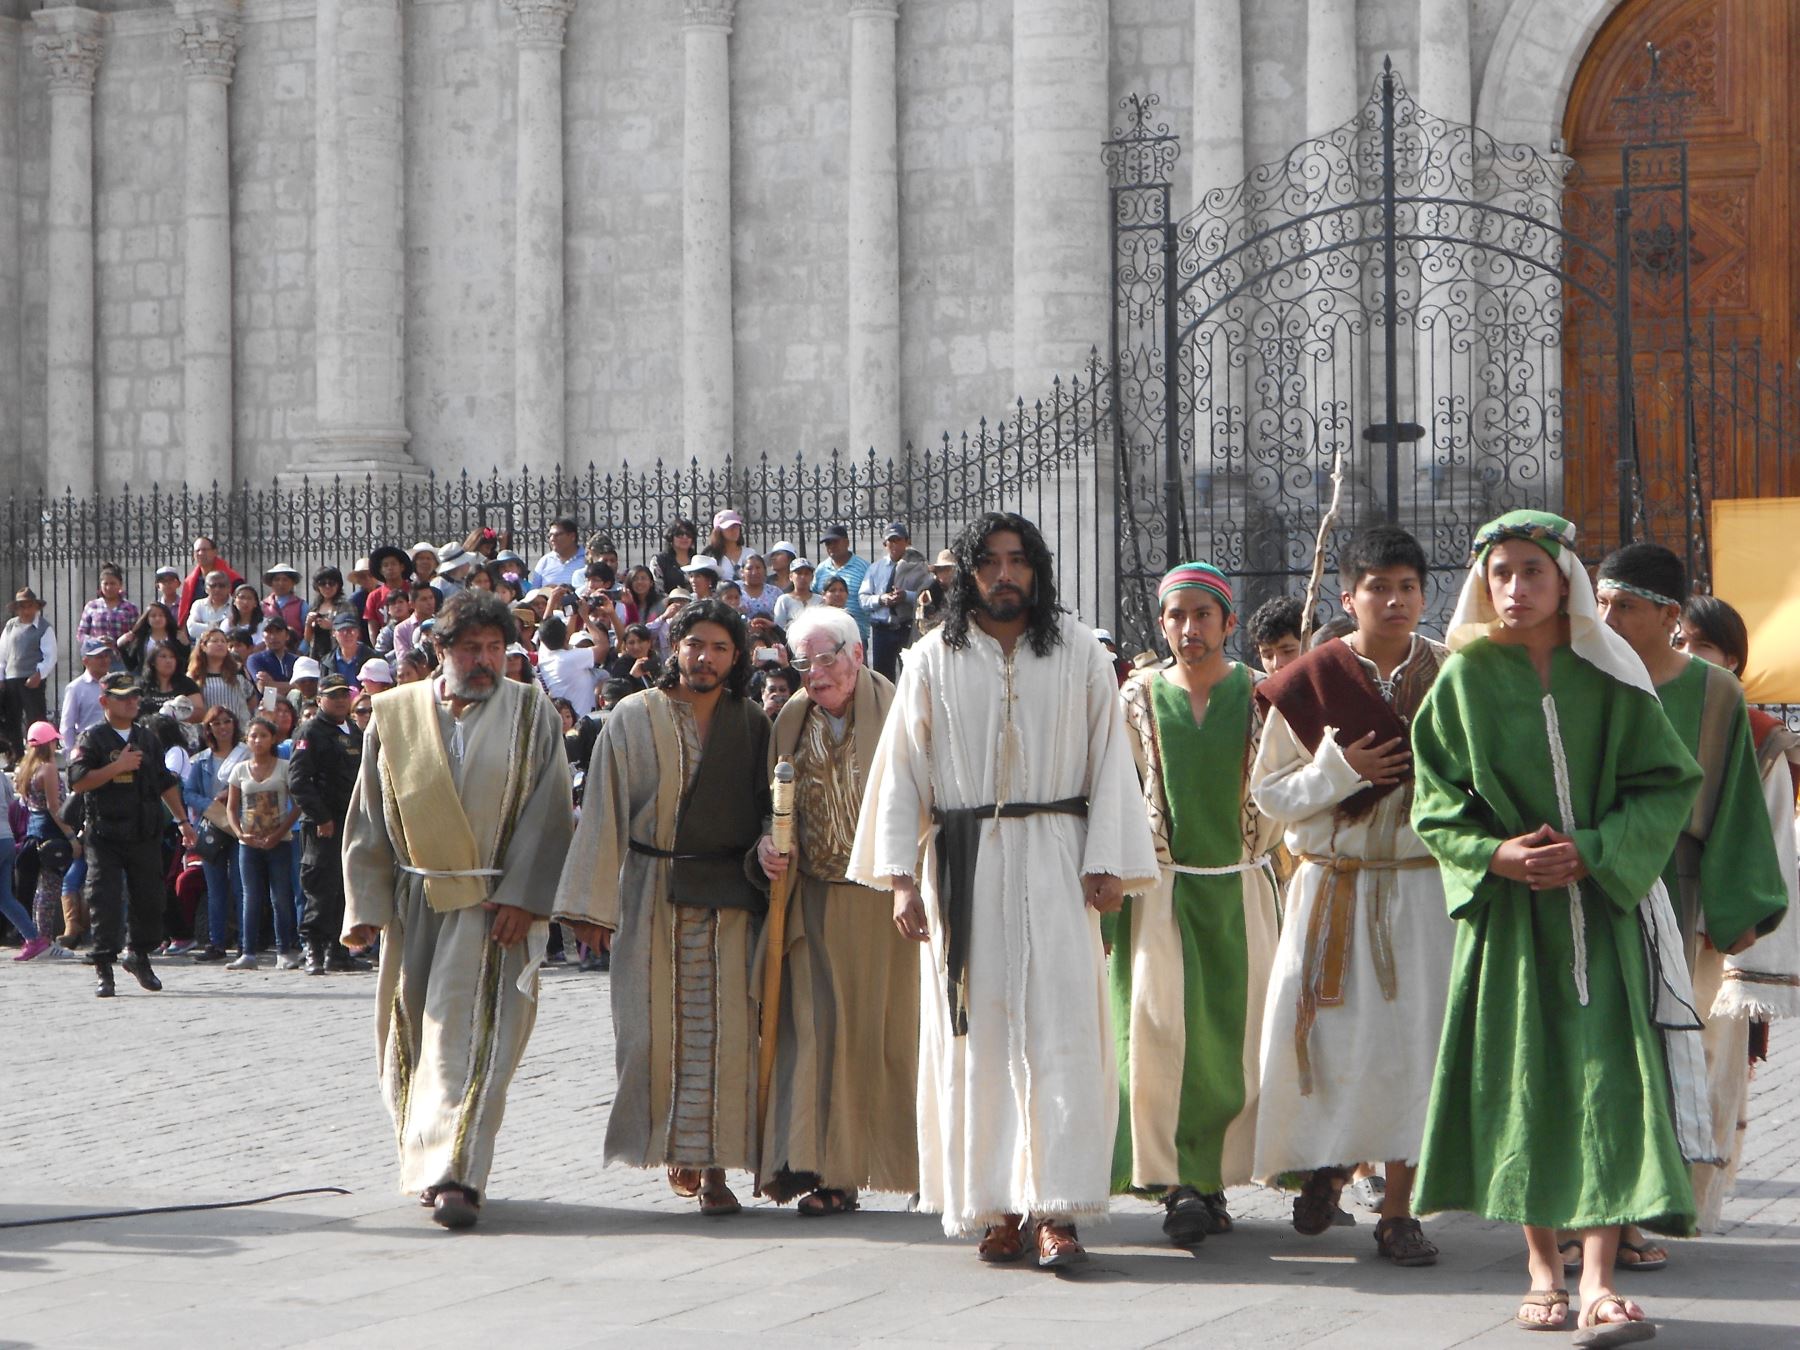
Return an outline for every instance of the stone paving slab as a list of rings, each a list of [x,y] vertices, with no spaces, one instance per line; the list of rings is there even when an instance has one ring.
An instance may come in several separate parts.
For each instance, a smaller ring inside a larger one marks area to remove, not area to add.
[[[1161,1245],[1158,1209],[1121,1200],[1110,1223],[1083,1229],[1094,1259],[1072,1275],[980,1266],[969,1243],[944,1240],[934,1218],[906,1213],[904,1197],[868,1196],[862,1213],[815,1221],[754,1201],[734,1220],[704,1220],[652,1174],[600,1165],[600,1144],[614,1085],[606,977],[548,973],[537,1030],[512,1092],[481,1227],[472,1235],[443,1234],[394,1185],[393,1144],[374,1076],[370,976],[231,973],[169,960],[164,994],[144,995],[126,980],[110,1005],[93,1000],[85,966],[0,963],[0,1016],[12,1032],[0,1113],[0,1223],[117,1208],[243,1199],[303,1187],[342,1186],[352,1194],[293,1197],[247,1208],[0,1230],[0,1348],[228,1345],[500,1349],[508,1336],[524,1347],[772,1347],[1197,1346],[1409,1350],[1526,1345],[1510,1318],[1525,1279],[1518,1231],[1456,1215],[1430,1221],[1444,1258],[1433,1270],[1397,1271],[1374,1258],[1371,1215],[1314,1241],[1293,1234],[1284,1197],[1252,1187],[1232,1194],[1240,1229],[1186,1254]],[[1711,1350],[1794,1350],[1800,1343],[1800,1032],[1776,1028],[1774,1061],[1758,1075],[1744,1170],[1722,1236],[1677,1245],[1668,1271],[1620,1279],[1662,1325],[1656,1345]]]

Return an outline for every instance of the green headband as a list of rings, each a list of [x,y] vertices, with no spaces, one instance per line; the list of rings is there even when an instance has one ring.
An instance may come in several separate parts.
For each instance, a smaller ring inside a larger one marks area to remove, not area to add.
[[[1598,582],[1596,588],[1597,592],[1614,591],[1622,591],[1640,598],[1659,606],[1680,606],[1680,601],[1652,590],[1634,585],[1616,578],[1606,577]]]
[[[1522,539],[1539,545],[1554,559],[1560,560],[1561,549],[1574,547],[1576,528],[1571,522],[1550,512],[1531,510],[1516,510],[1505,514],[1489,522],[1477,531],[1472,542],[1471,562],[1484,565],[1487,554],[1496,543],[1511,539]]]

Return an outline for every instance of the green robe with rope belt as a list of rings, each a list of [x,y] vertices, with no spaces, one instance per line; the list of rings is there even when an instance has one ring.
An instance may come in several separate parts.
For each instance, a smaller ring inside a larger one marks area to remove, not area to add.
[[[1500,842],[1560,819],[1544,688],[1525,649],[1480,639],[1449,658],[1412,724],[1415,771],[1414,828],[1440,862],[1448,910],[1459,921],[1446,1016],[1415,1195],[1419,1213],[1464,1209],[1498,1221],[1565,1229],[1636,1223],[1659,1232],[1684,1236],[1695,1229],[1695,1204],[1677,1137],[1662,1038],[1653,1024],[1651,980],[1637,908],[1667,862],[1699,786],[1700,772],[1652,695],[1616,681],[1565,647],[1553,651],[1549,690],[1566,755],[1576,846],[1591,875],[1579,885],[1588,1001],[1578,998],[1576,930],[1567,889],[1536,892],[1487,870]]]
[[[1278,833],[1249,800],[1246,778],[1262,723],[1250,669],[1238,664],[1210,693],[1203,720],[1196,725],[1188,693],[1158,670],[1134,677],[1121,694],[1163,868],[1156,889],[1130,898],[1106,926],[1111,938],[1110,987],[1120,1075],[1121,1109],[1114,1159],[1114,1191],[1158,1191],[1184,1185],[1208,1194],[1251,1179],[1262,1009],[1277,937],[1277,896],[1269,867],[1244,865],[1268,853]],[[1170,866],[1243,869],[1212,875],[1175,874]]]

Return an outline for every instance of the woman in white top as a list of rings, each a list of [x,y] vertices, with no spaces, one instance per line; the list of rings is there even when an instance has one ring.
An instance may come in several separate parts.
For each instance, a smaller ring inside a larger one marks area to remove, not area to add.
[[[814,563],[804,558],[798,558],[790,565],[793,590],[779,597],[773,611],[774,622],[785,632],[806,608],[821,603],[820,598],[810,591],[815,572]]]
[[[216,627],[202,634],[190,658],[188,676],[200,689],[200,710],[221,705],[231,712],[241,726],[246,725],[250,717],[246,683],[236,658],[232,655],[225,633]]]
[[[250,755],[227,771],[229,818],[238,839],[243,901],[240,913],[240,956],[226,967],[232,970],[256,970],[259,916],[265,903],[273,907],[278,968],[286,971],[301,968],[293,898],[292,830],[300,812],[289,791],[289,765],[275,754],[281,733],[273,721],[259,716],[249,723],[246,739]]]

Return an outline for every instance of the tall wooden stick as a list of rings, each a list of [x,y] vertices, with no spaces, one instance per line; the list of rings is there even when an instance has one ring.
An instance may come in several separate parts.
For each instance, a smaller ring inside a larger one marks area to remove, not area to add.
[[[783,953],[788,902],[794,878],[794,860],[790,855],[788,868],[772,882],[761,996],[758,1072],[758,1138],[764,1125],[777,1046]],[[791,855],[795,769],[789,757],[780,757],[771,786],[772,804],[771,840],[777,852]]]
[[[1334,452],[1334,463],[1331,475],[1332,493],[1328,510],[1322,518],[1317,537],[1310,575],[1303,601],[1300,634],[1301,650],[1307,647],[1313,627],[1313,617],[1324,567],[1326,540],[1339,515],[1343,470],[1343,448],[1340,443]]]

